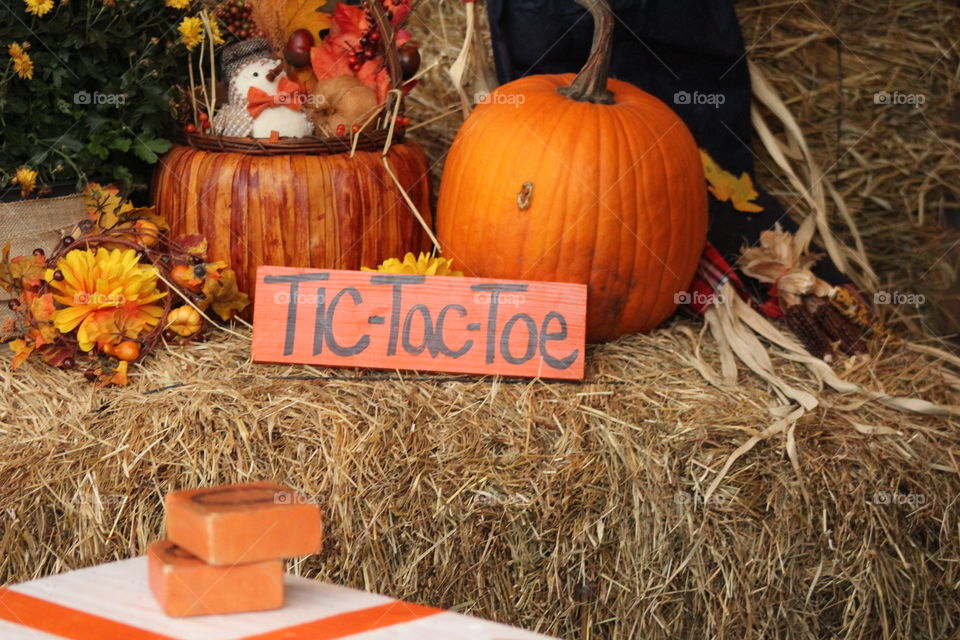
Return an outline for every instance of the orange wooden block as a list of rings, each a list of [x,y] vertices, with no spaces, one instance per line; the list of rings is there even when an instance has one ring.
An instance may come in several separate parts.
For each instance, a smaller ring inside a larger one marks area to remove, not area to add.
[[[148,550],[148,577],[151,590],[167,615],[174,617],[234,613],[275,609],[282,607],[284,598],[282,559],[221,567],[210,566],[168,540],[151,544]]]
[[[321,549],[322,525],[319,507],[306,501],[288,488],[272,483],[251,483],[181,491],[169,494],[166,499],[167,532],[169,540],[211,565],[221,566],[314,554]]]

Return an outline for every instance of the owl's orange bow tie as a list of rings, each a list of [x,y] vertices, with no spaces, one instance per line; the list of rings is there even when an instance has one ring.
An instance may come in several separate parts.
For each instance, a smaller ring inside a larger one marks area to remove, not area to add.
[[[247,98],[248,104],[247,109],[251,116],[255,119],[267,108],[283,106],[299,112],[301,105],[301,96],[303,89],[299,83],[285,77],[280,79],[277,94],[271,95],[256,87],[249,87]]]

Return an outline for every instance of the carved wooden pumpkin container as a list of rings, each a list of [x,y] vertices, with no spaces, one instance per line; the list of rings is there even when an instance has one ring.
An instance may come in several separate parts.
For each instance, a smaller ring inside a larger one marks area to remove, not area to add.
[[[627,83],[607,79],[614,18],[603,0],[577,0],[591,10],[598,28],[593,51],[581,74],[529,76],[500,87],[472,113],[459,132],[446,161],[437,212],[438,235],[444,254],[469,276],[573,282],[588,284],[587,338],[592,342],[614,339],[622,334],[652,330],[672,313],[691,280],[705,242],[707,226],[707,192],[697,144],[679,117],[658,99]]]
[[[360,151],[352,157],[347,153],[328,155],[255,155],[244,153],[207,151],[179,145],[163,157],[154,179],[154,204],[171,225],[173,235],[202,234],[208,239],[210,259],[227,261],[237,273],[239,289],[253,295],[257,267],[266,264],[297,267],[355,269],[365,266],[373,267],[388,258],[429,248],[429,239],[383,164],[380,152]],[[427,159],[420,147],[411,141],[392,145],[387,159],[394,174],[429,225],[430,202]]]

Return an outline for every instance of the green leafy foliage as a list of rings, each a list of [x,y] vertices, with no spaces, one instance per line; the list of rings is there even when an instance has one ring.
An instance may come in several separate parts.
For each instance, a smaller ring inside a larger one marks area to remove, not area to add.
[[[126,188],[148,185],[152,165],[171,145],[169,138],[176,130],[173,103],[174,88],[187,72],[186,51],[179,42],[176,27],[185,12],[165,6],[163,0],[56,0],[55,8],[41,18],[26,12],[23,0],[7,0],[0,4],[0,194],[11,189],[10,179],[18,167],[26,166],[39,172],[38,185],[75,181],[78,188],[88,180],[116,181]],[[19,78],[7,50],[11,43],[29,43],[28,53],[34,64],[33,79]]]

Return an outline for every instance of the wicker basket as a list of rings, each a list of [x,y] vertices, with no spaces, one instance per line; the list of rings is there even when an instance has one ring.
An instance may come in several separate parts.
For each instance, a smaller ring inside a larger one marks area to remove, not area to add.
[[[365,129],[354,136],[347,136],[287,138],[275,139],[218,136],[197,131],[186,133],[187,143],[198,150],[215,152],[228,152],[262,156],[302,154],[307,155],[330,155],[350,152],[354,150],[369,151],[383,149],[387,142],[402,142],[404,130],[396,126],[392,133],[385,127],[369,131]],[[399,51],[396,42],[396,33],[380,2],[376,0],[364,0],[364,4],[369,8],[373,15],[384,43],[384,53],[392,89],[401,88],[403,81]],[[390,95],[375,121],[382,121],[382,114],[392,112],[403,113],[402,93]],[[398,108],[391,104],[391,98],[402,101]]]
[[[362,131],[357,134],[357,142],[355,148],[352,137],[321,137],[313,136],[298,138],[283,138],[276,140],[219,136],[194,132],[187,133],[187,141],[190,146],[203,151],[240,153],[248,155],[266,156],[295,154],[314,155],[329,155],[349,152],[355,149],[359,151],[374,151],[383,149],[388,137],[388,130],[378,129],[370,132]],[[403,142],[403,130],[398,128],[392,138],[392,142]]]

